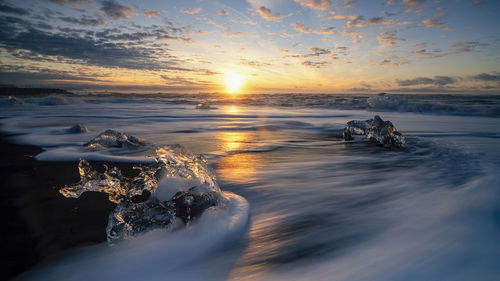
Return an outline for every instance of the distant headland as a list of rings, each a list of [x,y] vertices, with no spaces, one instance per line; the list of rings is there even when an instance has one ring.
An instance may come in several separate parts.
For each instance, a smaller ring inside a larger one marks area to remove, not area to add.
[[[0,87],[0,96],[8,96],[12,95],[19,96],[32,96],[36,95],[55,94],[64,94],[73,95],[73,93],[65,90],[64,89],[52,88],[32,88],[4,87]]]

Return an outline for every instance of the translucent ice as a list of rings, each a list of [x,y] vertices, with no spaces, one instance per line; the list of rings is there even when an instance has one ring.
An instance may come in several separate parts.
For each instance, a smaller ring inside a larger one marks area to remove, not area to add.
[[[214,174],[203,157],[187,152],[180,146],[165,146],[157,149],[154,163],[137,166],[133,168],[139,170],[139,174],[134,177],[125,177],[117,167],[110,169],[106,168],[104,172],[99,172],[93,169],[87,161],[82,159],[78,165],[81,181],[75,184],[58,190],[64,197],[76,198],[86,191],[103,192],[108,193],[110,201],[116,203],[116,207],[109,217],[108,224],[106,229],[108,241],[111,244],[124,239],[129,239],[142,232],[155,229],[166,229],[171,226],[176,217],[180,218],[184,223],[188,223],[195,218],[201,215],[205,209],[216,206],[222,202],[223,197],[221,191],[216,182]],[[179,191],[168,201],[161,201],[156,195],[159,179],[169,177],[185,179],[198,184],[185,191]],[[147,196],[143,202],[137,202],[137,195]]]
[[[92,169],[89,163],[85,160],[81,158],[78,167],[81,180],[76,184],[62,188],[58,191],[66,197],[73,198],[77,198],[86,191],[103,192],[108,193],[110,202],[119,203],[132,197],[141,194],[146,190],[150,192],[154,192],[158,184],[157,172],[161,169],[161,165],[154,165],[136,166],[133,168],[140,170],[139,174],[133,178],[124,177],[119,169],[115,167],[109,169],[105,166],[106,170],[102,173]]]
[[[146,145],[145,141],[134,136],[128,135],[124,133],[113,130],[106,130],[88,142],[84,146],[87,148],[94,150],[100,150],[108,148],[134,148],[141,147]]]
[[[403,148],[405,145],[405,137],[397,131],[392,122],[383,120],[377,115],[373,118],[365,121],[353,120],[348,122],[344,129],[343,134],[343,138],[346,140],[353,140],[355,135],[365,135],[368,139],[377,141],[385,147],[392,147]]]
[[[142,232],[154,229],[165,229],[170,227],[175,218],[175,208],[171,202],[163,202],[154,197],[150,197],[146,202],[136,203],[126,201],[119,203],[109,216],[108,224],[106,229],[107,237],[109,243],[114,243],[121,240],[134,238],[133,236]]]

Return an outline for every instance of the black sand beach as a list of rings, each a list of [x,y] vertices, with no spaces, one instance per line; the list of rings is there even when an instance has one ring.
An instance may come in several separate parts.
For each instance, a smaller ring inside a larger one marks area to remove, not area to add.
[[[0,274],[6,280],[12,278],[34,266],[61,254],[73,247],[96,244],[106,240],[105,230],[109,213],[115,206],[107,200],[107,194],[87,192],[78,199],[67,199],[58,193],[58,188],[79,180],[77,162],[44,162],[38,161],[33,157],[43,150],[38,147],[14,144],[8,141],[10,135],[0,134],[0,151],[2,156],[0,162],[0,185],[2,189],[1,203],[3,228],[2,235],[2,257],[3,263]]]

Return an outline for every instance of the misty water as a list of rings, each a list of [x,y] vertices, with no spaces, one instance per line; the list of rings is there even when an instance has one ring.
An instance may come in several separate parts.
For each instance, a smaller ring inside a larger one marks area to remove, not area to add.
[[[41,161],[76,161],[80,159],[145,164],[150,163],[158,147],[180,144],[191,153],[203,155],[214,172],[217,185],[227,196],[227,203],[210,208],[186,226],[175,226],[175,229],[147,231],[111,247],[104,241],[98,245],[82,247],[56,261],[41,265],[26,276],[33,280],[390,280],[497,280],[500,276],[498,265],[500,258],[500,198],[499,194],[500,142],[500,96],[435,95],[411,96],[381,95],[254,95],[229,98],[216,95],[102,95],[56,96],[33,98],[3,98],[0,102],[1,130],[16,135],[9,138],[13,142],[38,146],[45,150],[35,157]],[[376,115],[390,121],[405,138],[405,148],[390,148],[360,137],[348,142],[341,137],[347,121],[372,119]],[[139,139],[127,139],[134,145],[111,145],[89,150],[88,142],[107,130],[114,130]],[[181,190],[191,185],[161,178],[158,190]]]

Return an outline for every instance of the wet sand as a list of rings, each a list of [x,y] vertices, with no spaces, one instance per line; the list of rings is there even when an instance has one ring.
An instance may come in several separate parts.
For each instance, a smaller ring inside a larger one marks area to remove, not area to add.
[[[105,231],[109,212],[114,209],[114,205],[108,201],[106,194],[90,192],[83,194],[79,199],[68,199],[58,193],[58,188],[78,181],[79,177],[76,162],[44,162],[38,161],[33,157],[43,150],[38,147],[9,143],[9,136],[0,132],[0,184],[2,192],[1,200],[2,244],[1,257],[4,263],[0,269],[1,279],[10,279],[28,270],[36,265],[61,255],[66,251],[74,247],[95,244],[107,240]]]

